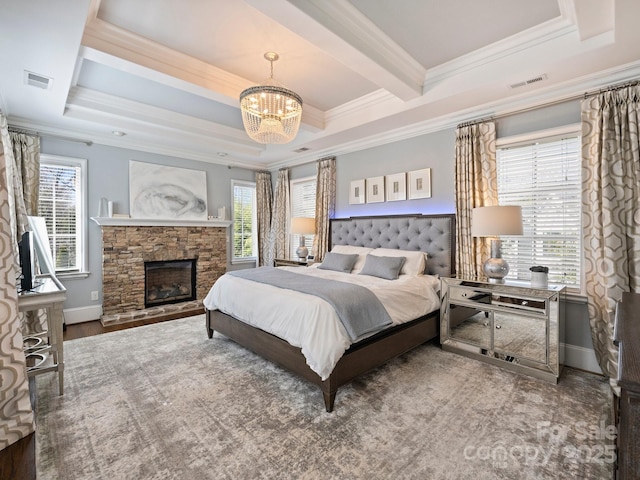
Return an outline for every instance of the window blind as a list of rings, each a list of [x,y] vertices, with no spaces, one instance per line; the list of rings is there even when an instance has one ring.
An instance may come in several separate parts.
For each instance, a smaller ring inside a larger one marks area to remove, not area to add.
[[[256,193],[255,184],[241,183],[233,183],[233,259],[250,259],[257,257],[256,220]]]
[[[56,272],[71,272],[80,270],[81,259],[80,216],[79,217],[81,194],[81,167],[41,163],[40,170],[40,183],[38,209],[39,215],[45,218],[53,256]]]
[[[503,256],[510,266],[509,279],[530,280],[530,266],[547,266],[549,270],[549,282],[580,288],[581,242],[581,191],[580,138],[577,134],[540,140],[526,145],[506,146],[497,150],[498,194],[500,205],[520,205],[522,209],[524,235],[520,236],[503,236]]]
[[[290,181],[290,191],[291,217],[304,217],[315,218],[316,186],[316,177],[309,177],[302,179]],[[292,235],[290,258],[298,258],[295,252],[299,245],[301,235]],[[305,235],[305,243],[310,252],[314,239],[314,235]]]

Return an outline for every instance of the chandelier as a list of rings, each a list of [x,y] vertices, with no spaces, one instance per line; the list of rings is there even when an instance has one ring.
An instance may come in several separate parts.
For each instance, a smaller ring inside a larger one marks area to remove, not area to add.
[[[247,88],[240,95],[240,103],[243,122],[246,131],[250,138],[260,143],[267,144],[282,144],[287,143],[294,139],[298,131],[301,119],[303,102],[300,96],[294,92],[284,87],[273,80],[273,62],[279,59],[279,54],[272,52],[266,52],[263,57],[270,62],[271,73],[269,78],[264,85]]]

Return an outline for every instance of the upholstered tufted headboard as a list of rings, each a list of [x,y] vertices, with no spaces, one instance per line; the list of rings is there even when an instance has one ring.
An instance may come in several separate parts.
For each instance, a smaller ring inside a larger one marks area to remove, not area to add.
[[[331,220],[330,245],[350,245],[377,248],[389,248],[427,252],[427,264],[426,273],[447,276],[455,274],[455,214],[444,214],[440,215],[410,215],[367,217],[355,217]]]

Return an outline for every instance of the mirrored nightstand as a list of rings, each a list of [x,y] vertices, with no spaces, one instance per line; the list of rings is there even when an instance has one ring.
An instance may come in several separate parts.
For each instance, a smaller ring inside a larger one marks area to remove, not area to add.
[[[500,284],[456,278],[443,278],[441,292],[442,301],[440,339],[443,349],[458,353],[554,383],[559,379],[564,359],[563,351],[564,333],[564,287],[534,288],[520,285]]]

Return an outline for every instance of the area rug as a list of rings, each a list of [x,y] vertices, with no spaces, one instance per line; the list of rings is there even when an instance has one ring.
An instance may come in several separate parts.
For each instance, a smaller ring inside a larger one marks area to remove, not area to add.
[[[573,479],[611,479],[614,441],[605,432],[611,416],[609,384],[598,376],[566,368],[557,386],[441,350],[437,343],[425,344],[339,389],[333,414],[325,412],[320,389],[264,360],[217,333],[208,340],[202,315],[65,342],[65,395],[58,396],[55,374],[37,376],[37,472],[39,480],[196,479]]]

